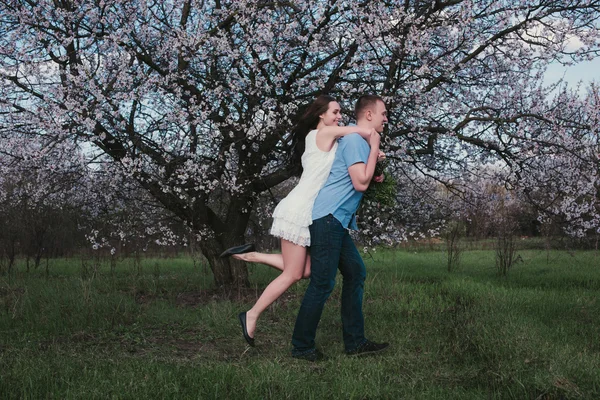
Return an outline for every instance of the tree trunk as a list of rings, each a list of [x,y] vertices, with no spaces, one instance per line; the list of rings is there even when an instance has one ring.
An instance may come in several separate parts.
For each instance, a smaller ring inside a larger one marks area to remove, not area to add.
[[[15,263],[16,253],[16,239],[11,239],[10,241],[10,245],[7,250],[8,262],[8,273],[11,274],[13,267]]]
[[[227,286],[230,287],[245,287],[249,286],[248,273],[247,267],[245,263],[237,260],[230,257],[226,258],[220,258],[219,255],[227,248],[233,246],[243,244],[243,237],[240,237],[235,240],[228,240],[222,243],[213,238],[203,240],[199,245],[203,254],[207,259],[214,276],[215,285],[219,287]]]

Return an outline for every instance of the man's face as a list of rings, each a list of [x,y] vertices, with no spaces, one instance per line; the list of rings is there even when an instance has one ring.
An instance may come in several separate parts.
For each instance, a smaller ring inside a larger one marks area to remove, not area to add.
[[[387,115],[387,110],[385,104],[381,101],[377,101],[375,105],[371,111],[371,120],[372,126],[378,133],[382,133],[384,129],[384,125],[388,122]]]

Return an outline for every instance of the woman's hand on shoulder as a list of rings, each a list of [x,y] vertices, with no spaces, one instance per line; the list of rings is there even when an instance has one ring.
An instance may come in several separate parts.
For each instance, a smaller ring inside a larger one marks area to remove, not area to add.
[[[373,133],[376,132],[375,129],[371,128],[358,127],[357,125],[357,133],[359,133],[361,137],[362,137],[368,142]]]

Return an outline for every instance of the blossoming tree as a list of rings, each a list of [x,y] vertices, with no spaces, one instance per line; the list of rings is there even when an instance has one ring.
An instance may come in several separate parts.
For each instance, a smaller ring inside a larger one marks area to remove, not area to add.
[[[553,129],[555,106],[546,100],[551,90],[540,83],[545,65],[556,60],[575,62],[597,55],[600,1],[523,1],[335,1],[168,0],[160,3],[137,0],[0,0],[0,132],[4,139],[43,136],[50,145],[65,142],[80,144],[94,160],[114,164],[115,170],[136,182],[198,235],[203,254],[207,257],[218,285],[246,285],[247,270],[239,261],[218,259],[223,248],[241,243],[257,196],[299,172],[294,126],[305,105],[319,93],[332,93],[349,107],[359,94],[372,91],[387,98],[391,121],[383,143],[400,176],[408,171],[443,181],[469,173],[471,164],[492,158],[510,165],[509,180],[522,175],[523,153],[544,148],[534,132]],[[585,122],[581,124],[587,132],[596,128]],[[564,107],[579,107],[573,102]]]

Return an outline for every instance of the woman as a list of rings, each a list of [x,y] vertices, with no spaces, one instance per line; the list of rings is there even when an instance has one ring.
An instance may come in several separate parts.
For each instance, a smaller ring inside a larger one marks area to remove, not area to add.
[[[334,159],[337,146],[337,138],[352,133],[357,133],[367,140],[374,130],[354,126],[342,127],[337,125],[341,117],[340,106],[332,96],[320,95],[309,107],[301,119],[302,123],[310,130],[305,137],[305,150],[302,156],[303,172],[297,185],[277,206],[273,214],[273,223],[270,233],[275,236],[281,238],[281,254],[267,254],[254,252],[254,246],[246,245],[226,250],[222,256],[232,255],[237,259],[267,264],[284,271],[270,283],[250,310],[239,314],[239,318],[244,336],[249,345],[254,346],[254,333],[259,315],[293,284],[302,278],[310,275],[310,258],[306,249],[310,244],[310,235],[308,227],[312,222],[312,209],[315,198],[327,179]]]

